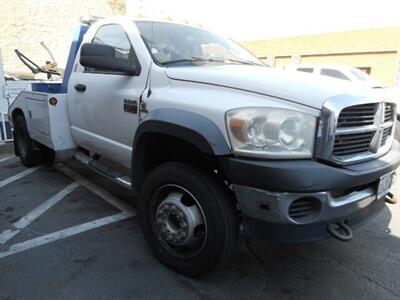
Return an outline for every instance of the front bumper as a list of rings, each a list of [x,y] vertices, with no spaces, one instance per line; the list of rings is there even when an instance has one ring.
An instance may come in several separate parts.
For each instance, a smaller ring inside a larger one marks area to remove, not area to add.
[[[344,220],[347,225],[352,229],[356,229],[367,222],[384,209],[385,203],[383,198],[374,201],[366,207],[355,212],[337,219],[333,219],[329,221],[315,222],[308,224],[301,225],[289,224],[283,224],[271,223],[252,218],[244,217],[243,222],[243,233],[244,235],[281,243],[298,243],[313,242],[327,239],[332,237],[327,230],[328,225],[340,221]]]
[[[280,242],[306,242],[324,239],[330,237],[326,229],[329,224],[344,220],[349,227],[355,228],[368,220],[382,210],[385,205],[385,197],[380,195],[378,200],[377,189],[380,177],[396,170],[400,164],[400,144],[395,140],[391,151],[379,158],[368,162],[338,167],[315,161],[267,161],[245,160],[237,158],[227,157],[221,159],[225,173],[232,183],[242,213],[243,229],[243,234]],[[314,204],[312,213],[308,217],[294,218],[289,209],[295,201],[300,199],[312,199]]]

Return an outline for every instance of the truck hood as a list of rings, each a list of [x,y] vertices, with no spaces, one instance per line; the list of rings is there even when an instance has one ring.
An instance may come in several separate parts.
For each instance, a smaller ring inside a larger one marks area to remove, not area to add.
[[[352,97],[360,97],[371,95],[374,91],[370,89],[354,85],[345,81],[334,80],[310,74],[293,71],[282,70],[265,67],[241,65],[224,65],[216,66],[206,65],[204,66],[195,66],[171,67],[165,70],[166,75],[171,79],[220,86],[266,95],[294,102],[314,108],[321,109],[325,100],[334,96],[347,94]]]

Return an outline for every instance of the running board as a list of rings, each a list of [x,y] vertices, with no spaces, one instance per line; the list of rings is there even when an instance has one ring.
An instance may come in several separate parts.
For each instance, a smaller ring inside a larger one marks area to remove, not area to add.
[[[132,183],[129,175],[124,174],[116,170],[111,168],[105,164],[97,160],[93,159],[85,154],[81,152],[75,152],[74,158],[81,163],[85,165],[94,171],[108,178],[114,182],[128,189],[132,189]]]

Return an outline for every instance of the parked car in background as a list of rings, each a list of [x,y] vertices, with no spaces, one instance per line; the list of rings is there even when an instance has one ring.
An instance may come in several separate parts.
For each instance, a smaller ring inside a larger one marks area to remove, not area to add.
[[[318,75],[331,77],[337,79],[350,81],[357,84],[373,88],[380,88],[385,87],[384,85],[366,73],[357,68],[341,65],[297,65],[289,68],[300,72],[310,73]]]

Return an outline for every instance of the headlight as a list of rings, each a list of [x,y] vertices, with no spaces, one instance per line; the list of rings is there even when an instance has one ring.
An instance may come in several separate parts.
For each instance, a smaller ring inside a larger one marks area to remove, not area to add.
[[[237,154],[257,157],[276,158],[308,158],[312,157],[313,152],[316,123],[316,118],[311,115],[292,110],[275,108],[242,108],[229,111],[226,116],[227,127],[230,140],[233,150]]]

